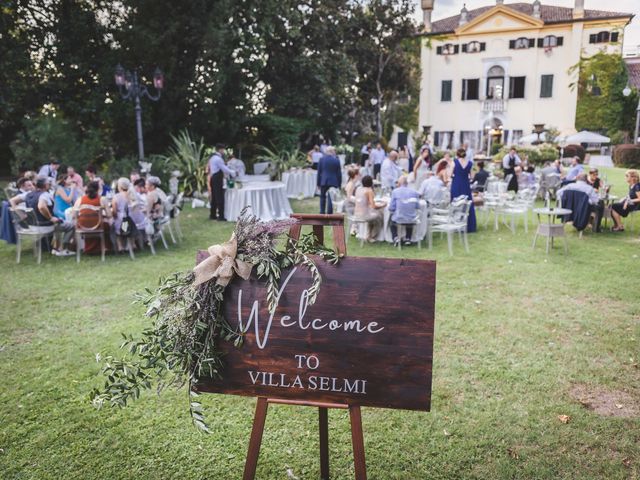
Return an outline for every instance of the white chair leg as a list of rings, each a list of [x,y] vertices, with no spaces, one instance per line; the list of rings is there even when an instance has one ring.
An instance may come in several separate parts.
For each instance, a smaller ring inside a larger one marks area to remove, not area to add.
[[[171,221],[170,221],[168,222],[167,223],[167,227],[169,231],[171,239],[173,243],[173,244],[177,244],[177,242],[173,232],[173,227],[172,229]]]
[[[450,256],[453,256],[453,243],[452,232],[447,232],[447,239],[449,252]]]
[[[156,254],[155,248],[152,235],[145,234],[145,238],[146,238],[152,254],[153,255],[155,256]]]
[[[469,253],[468,236],[466,231],[464,231],[463,236],[464,240],[464,244],[466,253]]]
[[[127,237],[127,247],[130,255],[130,259],[135,260],[135,256],[133,250],[133,245],[131,239],[131,237]]]
[[[21,255],[21,251],[22,245],[21,238],[20,234],[17,234],[16,253],[16,263],[18,264],[20,263]]]
[[[164,246],[164,248],[168,250],[168,245],[167,243],[162,229],[160,229],[159,232],[160,237]]]
[[[100,234],[101,254],[101,261],[103,262],[105,261],[106,245],[104,234]]]
[[[81,248],[81,244],[80,239],[81,235],[78,233],[77,232],[75,236],[76,242],[76,259],[77,263],[80,263]]]
[[[41,239],[35,243],[37,251],[37,263],[40,264],[41,264],[42,254],[42,239]]]

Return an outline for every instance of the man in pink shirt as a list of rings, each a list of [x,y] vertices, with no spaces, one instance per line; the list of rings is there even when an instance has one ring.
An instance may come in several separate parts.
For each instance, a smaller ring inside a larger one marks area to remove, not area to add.
[[[77,187],[81,189],[83,188],[83,178],[76,172],[75,171],[74,167],[68,165],[67,170],[67,174],[71,179],[72,181],[76,183]]]

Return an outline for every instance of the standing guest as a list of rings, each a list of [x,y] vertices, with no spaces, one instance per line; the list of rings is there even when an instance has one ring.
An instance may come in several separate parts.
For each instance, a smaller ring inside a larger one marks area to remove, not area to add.
[[[93,165],[88,165],[85,170],[85,174],[89,182],[92,181],[96,181],[99,183],[100,187],[101,196],[105,196],[109,192],[111,192],[111,188],[106,185],[101,177],[98,176],[96,167]]]
[[[591,168],[590,168],[588,176],[586,182],[597,192],[598,192],[601,186],[601,180],[599,177],[599,173],[597,168],[593,167]]]
[[[57,177],[58,170],[60,166],[60,162],[56,159],[52,159],[49,163],[42,166],[38,172],[38,176],[50,178],[52,183],[52,184],[56,181]]]
[[[413,172],[415,160],[411,150],[408,145],[406,145],[402,147],[402,151],[405,152],[406,155],[408,159],[408,168],[407,172]]]
[[[307,158],[308,160],[311,164],[312,169],[317,170],[318,170],[318,164],[323,155],[323,154],[320,150],[320,146],[316,145],[315,144],[312,150],[308,152]]]
[[[466,152],[462,147],[456,151],[456,158],[454,161],[454,165],[453,178],[451,186],[451,199],[461,196],[465,196],[468,200],[472,200],[472,194],[470,184],[470,173],[474,162],[466,159]],[[471,233],[476,231],[476,222],[474,205],[472,201],[470,208],[467,225],[467,232]]]
[[[408,151],[406,147],[407,146],[403,146],[398,153],[398,157],[397,164],[400,169],[404,172],[410,172],[410,163]]]
[[[100,196],[100,186],[98,182],[95,181],[87,183],[85,195],[77,199],[74,206],[74,210],[78,211],[83,205],[87,205],[95,207],[102,207],[104,212],[102,228],[105,233],[105,247],[107,251],[111,249],[111,245],[109,237],[105,232],[109,232],[112,219],[111,214],[111,210],[105,202],[107,201]],[[86,254],[101,254],[100,240],[93,236],[85,238],[83,252]],[[77,225],[82,228],[94,228],[96,224],[91,217],[81,216],[77,220]],[[80,248],[78,244],[75,248]]]
[[[236,173],[226,165],[223,158],[225,147],[223,143],[219,143],[215,146],[216,151],[210,158],[207,165],[208,181],[208,185],[210,196],[210,220],[226,221],[224,214],[224,203],[225,199],[223,186],[225,174],[234,177]]]
[[[161,180],[155,176],[149,176],[146,181],[145,187],[147,192],[146,199],[146,204],[145,208],[147,216],[150,220],[155,221],[162,219],[165,215],[165,205],[167,201],[167,194],[160,188]]]
[[[464,148],[466,152],[465,157],[467,161],[473,161],[475,155],[474,148],[470,147],[468,142],[464,142],[462,149],[463,148]]]
[[[372,146],[370,141],[368,143],[362,146],[361,150],[361,154],[360,165],[364,167],[368,161]]]
[[[415,184],[420,186],[427,177],[432,167],[433,162],[433,158],[428,147],[422,147],[422,148],[419,156],[415,163],[413,170],[415,179]]]
[[[472,181],[473,187],[473,192],[484,192],[488,178],[489,178],[489,173],[484,169],[485,165],[484,161],[481,160],[477,162],[478,171],[475,174]]]
[[[383,162],[380,174],[382,187],[385,188],[391,189],[395,188],[397,180],[402,174],[402,169],[397,165],[398,157],[398,153],[396,150],[392,150],[387,158]]]
[[[579,191],[584,193],[587,195],[590,208],[590,212],[594,212],[596,219],[596,232],[600,232],[600,226],[604,211],[604,204],[593,187],[587,183],[587,175],[584,173],[580,173],[577,177],[575,182],[570,183],[558,190],[557,194],[557,198],[562,199],[563,192],[570,191]]]
[[[620,202],[612,204],[611,216],[615,224],[611,231],[624,231],[624,227],[622,223],[622,217],[627,217],[630,213],[639,209],[640,207],[640,178],[637,170],[628,170],[625,174],[625,178],[629,186],[629,192],[627,197]]]
[[[436,172],[440,177],[445,184],[446,185],[450,185],[453,174],[454,167],[454,163],[449,152],[445,152],[443,158],[435,164],[435,168]]]
[[[319,146],[320,152],[323,156],[324,155],[327,153],[328,146],[329,148],[331,146],[331,142],[323,139],[321,145]]]
[[[565,185],[569,183],[575,182],[578,175],[583,173],[582,161],[579,156],[574,156],[571,162],[571,166],[568,171],[562,182],[562,185]]]
[[[80,195],[75,183],[69,175],[63,175],[58,184],[54,196],[54,201],[53,214],[62,220],[66,219],[65,213],[67,209],[71,208]]]
[[[522,162],[518,155],[515,147],[511,147],[509,153],[504,156],[502,163],[505,178],[511,174],[507,189],[509,191],[515,191],[517,194],[518,188],[518,182],[515,170],[516,166],[519,166]]]
[[[389,206],[389,211],[392,213],[391,218],[391,231],[394,244],[397,245],[401,240],[404,245],[411,245],[412,241],[413,225],[415,221],[419,203],[419,193],[407,186],[407,178],[403,176],[398,179],[398,188],[394,189]],[[397,224],[405,225],[405,239],[398,238]]]
[[[136,201],[136,196],[131,187],[131,183],[129,179],[125,177],[121,177],[116,181],[117,191],[112,200],[113,230],[116,236],[116,241],[115,243],[118,253],[124,252],[124,248],[121,227],[123,219],[128,216],[131,218],[139,231],[145,231],[146,219],[145,214],[141,207]],[[152,179],[158,177],[148,177]]]
[[[236,177],[244,177],[246,174],[246,167],[244,163],[241,159],[236,158],[233,152],[231,152],[229,161],[227,162],[227,166],[236,172]]]
[[[327,193],[330,188],[340,188],[342,182],[341,165],[339,160],[333,147],[327,147],[326,154],[319,160],[318,165],[317,185],[320,189],[320,213],[325,214],[325,205],[327,213],[333,214],[333,206],[330,196],[327,203]]]
[[[77,188],[81,190],[83,189],[83,180],[82,176],[78,174],[72,166],[67,166],[67,174],[76,185]]]
[[[376,145],[376,148],[371,151],[369,159],[370,162],[373,166],[373,178],[375,178],[379,175],[382,164],[386,156],[386,153],[382,147],[382,145],[379,141]]]
[[[136,169],[135,169],[130,172],[130,174],[129,179],[131,184],[135,184],[136,181],[141,178],[140,172]]]
[[[421,152],[424,148],[428,149],[431,155],[433,156],[434,152],[433,148],[430,143],[429,140],[425,140],[425,141],[421,148]]]
[[[357,189],[355,195],[354,217],[360,220],[367,222],[368,232],[366,240],[371,243],[375,242],[378,235],[383,225],[383,210],[387,203],[376,203],[374,199],[373,186],[373,182],[372,177],[367,175],[362,180],[362,187]]]

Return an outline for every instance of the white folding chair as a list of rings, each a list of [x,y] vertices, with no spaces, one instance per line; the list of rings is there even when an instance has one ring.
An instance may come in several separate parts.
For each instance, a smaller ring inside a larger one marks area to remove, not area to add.
[[[37,259],[37,263],[40,264],[42,257],[42,241],[54,235],[55,225],[40,225],[34,210],[30,208],[10,208],[11,218],[15,228],[17,241],[16,250],[16,263],[20,263],[23,240],[29,238],[33,240],[34,255]]]

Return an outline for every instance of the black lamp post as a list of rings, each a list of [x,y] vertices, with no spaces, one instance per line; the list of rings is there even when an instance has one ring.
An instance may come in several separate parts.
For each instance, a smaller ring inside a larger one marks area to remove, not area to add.
[[[119,63],[115,70],[114,79],[122,98],[126,100],[133,100],[135,104],[136,121],[138,148],[139,160],[144,161],[144,148],[141,116],[142,112],[140,98],[145,96],[152,101],[159,101],[161,93],[164,87],[164,76],[160,69],[156,68],[153,78],[153,85],[157,92],[155,95],[150,94],[146,85],[141,84],[138,79],[138,75],[135,69],[133,73],[126,71]]]
[[[537,140],[536,145],[541,143],[540,136],[544,131],[544,128],[545,124],[534,124],[534,133],[538,134],[537,135]]]

